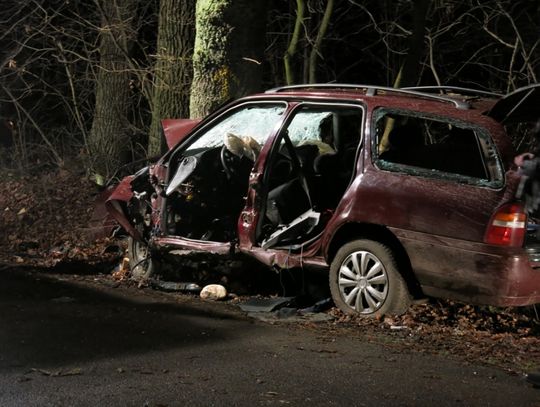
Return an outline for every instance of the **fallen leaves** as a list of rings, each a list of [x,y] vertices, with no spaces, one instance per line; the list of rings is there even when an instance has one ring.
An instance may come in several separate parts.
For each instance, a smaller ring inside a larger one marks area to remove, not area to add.
[[[347,326],[352,330],[356,330],[373,342],[383,342],[389,346],[401,346],[423,352],[447,355],[454,355],[467,360],[486,363],[499,366],[511,371],[524,371],[540,366],[540,323],[532,308],[510,308],[506,309],[484,306],[476,306],[441,300],[433,300],[425,304],[412,306],[408,313],[400,316],[381,316],[377,318],[364,318],[352,315],[345,315],[335,308],[330,311],[336,319],[334,323],[336,327]]]
[[[107,247],[110,243],[109,239],[94,240],[92,236],[92,231],[89,224],[98,191],[95,185],[82,176],[81,172],[73,171],[59,170],[54,172],[23,176],[17,176],[12,173],[0,173],[0,231],[0,260],[8,263],[36,265],[51,267],[65,260],[92,261],[119,255],[116,253],[105,253]]]
[[[113,271],[112,275],[113,279],[120,281],[124,281],[128,279],[129,278],[131,274],[129,262],[131,260],[127,257],[123,257],[123,259]]]

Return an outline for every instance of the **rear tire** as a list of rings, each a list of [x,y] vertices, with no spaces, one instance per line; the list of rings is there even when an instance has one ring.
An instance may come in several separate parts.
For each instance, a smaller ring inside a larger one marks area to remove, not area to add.
[[[385,314],[401,314],[407,311],[411,303],[411,299],[406,282],[400,273],[392,250],[386,245],[376,241],[365,239],[359,239],[345,244],[337,253],[331,264],[330,273],[330,288],[333,299],[337,307],[347,314],[359,314],[367,317]]]
[[[144,243],[129,237],[128,242],[128,250],[130,262],[131,276],[132,279],[138,281],[143,281],[148,279],[158,272],[159,268],[159,263],[148,246]]]

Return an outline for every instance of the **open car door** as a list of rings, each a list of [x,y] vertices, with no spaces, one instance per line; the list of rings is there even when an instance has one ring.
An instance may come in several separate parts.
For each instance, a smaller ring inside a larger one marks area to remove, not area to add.
[[[247,202],[239,224],[240,250],[255,257],[263,263],[282,268],[290,268],[305,265],[327,267],[321,252],[321,239],[326,225],[335,213],[354,174],[357,153],[360,143],[363,111],[360,106],[331,103],[302,103],[295,106],[289,113],[278,135],[267,143],[260,154],[266,158],[251,175]]]
[[[217,254],[226,254],[234,251],[239,239],[237,227],[241,216],[246,219],[242,212],[245,205],[246,192],[251,181],[250,174],[254,173],[259,161],[264,162],[264,156],[260,150],[274,134],[275,130],[283,119],[286,104],[281,102],[249,102],[233,106],[208,120],[190,134],[173,149],[162,164],[166,174],[157,185],[160,190],[156,199],[160,201],[153,213],[159,213],[159,221],[154,223],[152,230],[157,230],[152,239],[154,245],[172,249],[183,249],[209,252]]]

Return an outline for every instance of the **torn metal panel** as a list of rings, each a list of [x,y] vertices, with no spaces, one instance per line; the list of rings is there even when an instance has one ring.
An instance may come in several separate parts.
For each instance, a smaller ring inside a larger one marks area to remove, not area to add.
[[[121,204],[125,205],[133,198],[133,192],[131,188],[131,181],[136,177],[132,176],[129,176],[124,178],[108,198],[105,204],[108,211],[115,219],[126,231],[131,236],[137,240],[141,241],[142,237],[130,221]]]
[[[96,239],[109,237],[118,226],[118,225],[115,219],[108,211],[106,207],[106,202],[113,192],[116,186],[110,186],[100,192],[95,200],[90,221],[89,222],[89,238]]]
[[[180,249],[199,252],[207,252],[211,254],[224,255],[235,254],[234,245],[228,242],[224,243],[220,242],[206,241],[195,240],[179,237],[155,237],[151,243],[156,247],[162,249]]]

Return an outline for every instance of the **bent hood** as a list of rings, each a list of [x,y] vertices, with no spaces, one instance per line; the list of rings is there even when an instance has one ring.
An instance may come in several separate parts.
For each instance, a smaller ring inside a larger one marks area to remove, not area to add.
[[[165,119],[161,121],[161,122],[165,138],[169,149],[171,149],[186,137],[195,126],[200,123],[201,119]]]

